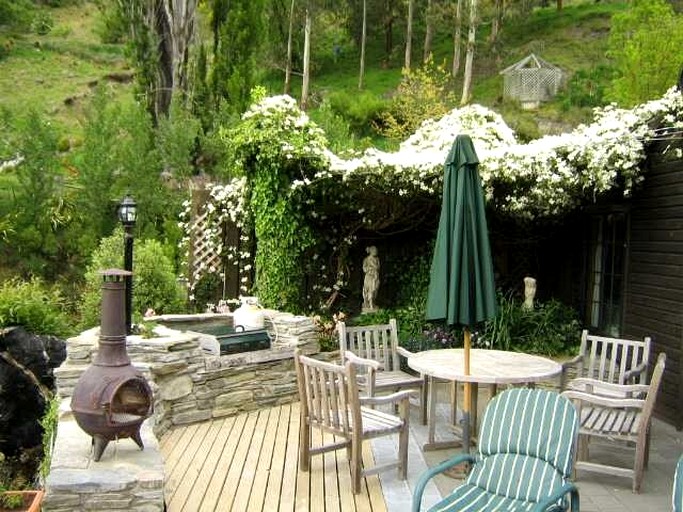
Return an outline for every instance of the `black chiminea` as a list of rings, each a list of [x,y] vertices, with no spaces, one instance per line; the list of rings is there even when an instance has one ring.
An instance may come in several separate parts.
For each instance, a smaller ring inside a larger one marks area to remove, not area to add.
[[[145,378],[131,363],[126,349],[125,292],[125,278],[132,273],[123,270],[112,269],[103,271],[101,322],[98,351],[93,363],[80,377],[74,390],[71,402],[71,408],[78,425],[93,438],[93,459],[98,462],[109,441],[129,437],[144,449],[140,433],[141,424],[153,413],[153,394]]]

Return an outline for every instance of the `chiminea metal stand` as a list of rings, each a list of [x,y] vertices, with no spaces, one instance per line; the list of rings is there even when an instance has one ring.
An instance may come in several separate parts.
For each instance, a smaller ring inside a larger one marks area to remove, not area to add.
[[[71,402],[71,408],[78,425],[93,439],[93,459],[99,461],[108,443],[113,440],[129,437],[142,449],[144,448],[140,433],[141,424],[153,413],[153,394],[149,385],[144,377],[131,363],[126,350],[125,291],[125,277],[130,276],[130,272],[117,269],[103,270],[101,322],[98,350],[93,362],[80,377],[74,390]]]

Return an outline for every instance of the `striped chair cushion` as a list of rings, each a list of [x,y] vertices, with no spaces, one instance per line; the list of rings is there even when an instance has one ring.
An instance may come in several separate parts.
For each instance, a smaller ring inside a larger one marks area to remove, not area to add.
[[[572,448],[578,432],[578,422],[576,410],[570,401],[556,393],[544,390],[532,390],[521,388],[515,388],[507,391],[495,397],[487,406],[482,425],[478,449],[479,455],[482,459],[494,454],[512,454],[525,455],[545,461],[555,468],[561,478],[569,478],[572,466]]]
[[[530,511],[542,499],[552,495],[566,483],[572,469],[572,449],[578,433],[578,416],[571,402],[557,393],[543,390],[517,388],[508,390],[495,397],[487,406],[479,438],[477,460],[464,483],[429,511],[476,512],[504,510]],[[565,510],[567,503],[560,499],[556,510]]]
[[[431,512],[477,512],[500,511],[508,511],[523,512],[532,510],[536,504],[499,495],[483,492],[481,488],[468,484],[463,484],[456,489],[448,496],[436,505],[428,510]],[[558,506],[556,509],[547,509],[547,512],[552,512],[566,510]]]
[[[683,454],[679,459],[677,465],[674,477],[673,489],[672,498],[672,504],[673,512],[683,512]]]

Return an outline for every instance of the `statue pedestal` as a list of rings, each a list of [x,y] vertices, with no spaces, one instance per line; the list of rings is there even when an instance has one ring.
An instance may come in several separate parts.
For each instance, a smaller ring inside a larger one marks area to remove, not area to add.
[[[376,313],[379,309],[375,307],[376,308],[372,308],[362,307],[361,314],[363,314]]]

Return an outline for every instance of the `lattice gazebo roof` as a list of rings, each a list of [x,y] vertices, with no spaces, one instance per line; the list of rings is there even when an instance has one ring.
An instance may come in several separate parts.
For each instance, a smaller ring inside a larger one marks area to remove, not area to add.
[[[547,101],[556,95],[562,82],[563,73],[560,68],[533,54],[499,72],[504,76],[504,95],[520,101],[523,106],[532,107],[536,106],[542,101]]]

